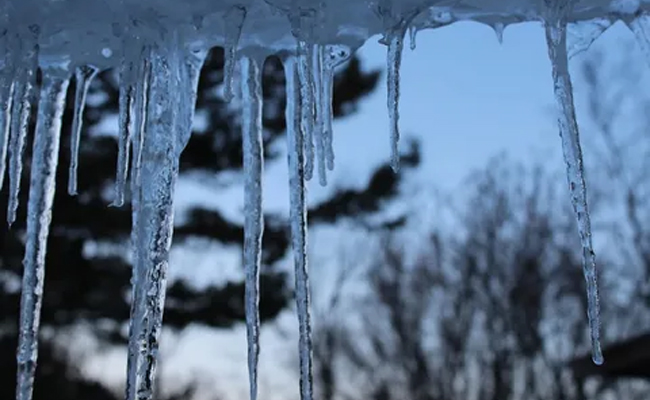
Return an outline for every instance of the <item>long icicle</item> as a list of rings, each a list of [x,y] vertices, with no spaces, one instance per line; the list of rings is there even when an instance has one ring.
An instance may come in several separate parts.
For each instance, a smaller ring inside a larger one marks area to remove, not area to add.
[[[246,16],[246,9],[241,6],[233,6],[224,17],[224,21],[226,25],[224,52],[224,101],[229,102],[234,98],[233,89],[234,72],[236,60],[236,53],[238,48],[243,26]]]
[[[600,341],[600,315],[596,264],[591,235],[591,228],[581,146],[579,139],[579,131],[577,123],[573,98],[573,90],[569,72],[567,48],[567,23],[562,15],[545,21],[545,28],[549,57],[551,61],[555,95],[558,108],[558,121],[567,171],[567,176],[573,208],[577,218],[579,232],[583,250],[583,270],[587,286],[588,310],[593,362],[599,365],[603,363],[603,359]]]
[[[327,169],[326,152],[327,142],[325,129],[327,125],[325,119],[329,117],[326,106],[321,101],[327,101],[327,96],[324,94],[327,90],[323,83],[324,61],[324,46],[320,45],[313,45],[312,79],[314,83],[315,104],[316,124],[314,131],[314,138],[316,145],[316,156],[318,167],[319,182],[321,186],[327,186]]]
[[[174,212],[173,201],[175,185],[178,175],[180,150],[177,146],[179,140],[177,135],[184,135],[186,130],[191,128],[182,114],[183,103],[189,100],[187,85],[182,85],[184,64],[178,38],[175,33],[168,43],[154,45],[151,52],[151,74],[144,137],[141,144],[142,162],[140,173],[132,180],[133,196],[133,223],[134,255],[132,320],[130,325],[129,362],[129,382],[127,386],[127,400],[151,400],[154,394],[154,382],[163,315],[169,254],[172,239]],[[181,93],[170,97],[169,93]]]
[[[248,343],[248,360],[250,395],[251,400],[257,400],[257,393],[260,319],[259,314],[259,280],[264,222],[262,209],[263,197],[262,177],[264,168],[262,132],[262,94],[261,71],[259,60],[249,57],[243,57],[240,62],[242,99],[243,103],[242,117],[243,125],[242,129],[243,145],[243,164],[245,176],[244,194],[245,198],[244,260],[246,274],[245,289],[246,319]]]
[[[115,197],[111,205],[117,207],[121,207],[124,203],[126,185],[128,174],[130,144],[132,139],[134,127],[135,87],[135,74],[137,60],[131,58],[131,54],[127,53],[125,56],[120,68],[119,109],[118,155],[115,185]]]
[[[141,179],[142,153],[142,144],[144,140],[144,134],[149,98],[149,89],[151,77],[151,62],[145,57],[139,67],[139,74],[136,88],[135,121],[136,130],[133,140],[133,148],[131,189],[134,194],[138,188],[137,184]],[[137,265],[134,260],[132,279],[133,296],[129,324],[129,337],[127,366],[126,399],[135,399],[136,395],[138,371],[138,360],[140,356],[140,349],[142,326],[142,321],[136,317],[137,305],[141,304],[142,290],[135,290],[142,286],[139,282],[145,279],[139,275],[141,271],[136,268]],[[140,214],[135,212],[139,209],[139,197],[134,195],[132,199],[132,222],[133,228],[131,234],[132,247],[136,249],[141,245],[138,236],[138,230],[134,228],[139,225],[138,219]]]
[[[399,109],[400,87],[400,72],[405,30],[398,28],[387,34],[385,40],[388,46],[387,61],[387,84],[388,90],[387,103],[390,122],[391,162],[392,169],[396,172],[399,170],[399,140],[400,136],[399,125]]]
[[[64,71],[44,70],[43,80],[38,110],[38,116],[33,151],[28,209],[26,241],[26,250],[23,262],[24,269],[22,283],[19,338],[17,357],[17,377],[16,400],[30,400],[32,396],[38,349],[38,337],[44,280],[46,248],[55,189],[62,115],[65,107],[65,98],[69,80]]]
[[[16,72],[16,78],[13,96],[9,150],[9,172],[10,184],[7,217],[7,221],[10,227],[15,220],[19,202],[19,195],[22,176],[24,150],[28,128],[29,117],[31,112],[31,104],[36,78],[36,72],[38,65],[38,56],[39,52],[38,37],[39,31],[38,27],[32,27],[26,38],[19,39],[21,46],[21,55]]]
[[[74,110],[70,143],[70,159],[68,185],[68,195],[76,195],[78,187],[78,165],[80,142],[83,120],[83,113],[85,108],[86,98],[92,80],[100,70],[93,66],[87,65],[79,67],[75,70],[75,97]]]
[[[300,337],[299,342],[300,364],[300,392],[302,400],[313,400],[312,349],[312,341],[310,315],[310,296],[307,257],[307,225],[306,194],[303,133],[301,129],[301,101],[299,69],[295,59],[289,57],[284,63],[286,82],[287,105],[285,113],[287,126],[288,155],[290,194],[290,214],[292,243],[294,258],[296,294],[296,301],[298,313]]]

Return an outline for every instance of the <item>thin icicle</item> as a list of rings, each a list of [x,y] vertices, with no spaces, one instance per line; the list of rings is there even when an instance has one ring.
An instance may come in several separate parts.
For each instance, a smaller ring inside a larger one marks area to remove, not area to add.
[[[0,77],[0,190],[2,190],[3,186],[6,168],[8,146],[9,142],[11,119],[11,115],[12,101],[14,89],[14,84],[11,79],[9,71],[5,70]]]
[[[38,37],[39,31],[38,27],[31,27],[26,39],[22,38],[18,39],[21,46],[20,60],[16,66],[16,76],[13,95],[9,149],[9,172],[10,184],[7,217],[7,221],[10,227],[15,220],[19,201],[19,196],[23,165],[23,157],[33,94],[36,78],[36,72],[38,65],[38,56],[39,52]]]
[[[312,72],[313,68],[313,46],[309,45],[305,41],[299,40],[298,49],[298,63],[299,77],[300,81],[299,85],[301,104],[301,123],[304,134],[305,160],[305,176],[306,180],[310,180],[313,176],[314,164],[314,138],[313,138],[315,110],[314,87]]]
[[[62,114],[65,106],[65,98],[69,80],[63,71],[45,70],[38,109],[38,116],[33,151],[28,209],[26,241],[26,250],[23,262],[24,269],[22,283],[19,338],[17,354],[17,377],[16,400],[31,400],[38,349],[38,337],[45,268],[45,256],[55,188]]]
[[[498,22],[494,24],[493,28],[495,32],[499,44],[503,44],[503,33],[504,35],[505,26],[503,22]]]
[[[314,45],[312,67],[312,79],[314,84],[315,112],[315,122],[314,137],[316,152],[316,157],[318,168],[319,182],[321,186],[327,186],[327,156],[326,152],[327,142],[325,129],[327,125],[324,119],[328,118],[327,110],[322,101],[327,100],[323,92],[327,90],[323,85],[323,72],[324,54],[325,48],[321,45]]]
[[[132,59],[127,55],[123,61],[120,68],[119,109],[118,155],[117,164],[115,186],[115,198],[110,206],[120,207],[124,204],[125,192],[128,172],[130,145],[133,136],[134,126],[135,88],[136,60]]]
[[[68,195],[77,195],[77,179],[80,139],[83,121],[83,114],[85,106],[87,94],[92,80],[99,71],[95,66],[85,65],[77,68],[75,72],[75,101],[71,135],[70,150],[70,158],[68,188]]]
[[[245,176],[245,218],[244,241],[244,264],[246,273],[245,294],[250,396],[251,400],[257,400],[257,393],[260,319],[259,314],[259,275],[261,260],[263,225],[264,227],[262,207],[263,198],[262,187],[263,162],[262,119],[262,89],[260,64],[255,58],[243,57],[240,62],[242,99],[243,103],[242,117],[243,125],[242,133],[243,141],[243,165]]]
[[[646,58],[646,60],[650,65],[650,14],[642,13],[627,24],[628,26],[634,34],[636,38],[637,42],[641,48]]]
[[[193,123],[195,107],[197,99],[198,83],[200,77],[200,73],[207,55],[207,51],[203,50],[198,51],[190,50],[185,53],[185,69],[182,77],[183,81],[183,86],[189,89],[188,95],[188,99],[183,108],[183,115],[185,126],[191,127]],[[178,151],[182,151],[189,141],[192,133],[191,128],[181,132],[177,146]]]
[[[333,114],[332,107],[333,97],[334,75],[336,67],[348,60],[352,53],[351,49],[347,46],[343,45],[326,45],[323,51],[321,81],[321,87],[319,94],[321,97],[318,102],[320,107],[318,112],[321,118],[323,135],[324,148],[327,167],[330,171],[334,169],[334,165],[335,159],[333,145],[333,127],[332,129]]]
[[[417,41],[417,35],[418,31],[416,26],[415,25],[411,25],[408,30],[409,36],[409,40],[410,50],[412,51],[416,50],[417,44],[416,39]]]
[[[396,173],[399,169],[399,140],[400,136],[399,127],[399,108],[400,86],[400,71],[404,37],[405,33],[403,29],[397,29],[386,34],[385,41],[388,45],[387,68],[387,76],[388,96],[387,101],[390,124],[391,156],[391,167]]]
[[[144,140],[140,143],[142,158],[140,171],[132,178],[133,204],[133,300],[131,312],[127,385],[127,400],[151,400],[154,394],[154,382],[163,315],[169,254],[172,239],[174,210],[173,203],[174,192],[179,166],[178,135],[184,135],[190,127],[182,116],[183,103],[188,101],[187,88],[180,84],[185,66],[176,35],[170,42],[153,47],[151,53],[151,77],[148,89],[148,109],[146,115]],[[179,95],[170,96],[171,92]]]
[[[226,25],[224,55],[224,101],[229,102],[234,98],[233,89],[233,81],[236,58],[236,54],[240,39],[243,26],[246,16],[246,9],[241,6],[234,6],[225,14],[224,19]]]
[[[307,255],[307,217],[303,134],[301,130],[301,101],[299,69],[295,59],[289,58],[284,63],[286,82],[287,104],[285,113],[287,124],[288,157],[290,193],[290,213],[292,244],[294,259],[296,294],[300,336],[299,341],[300,367],[300,390],[301,400],[313,400],[312,351],[312,343],[310,313],[310,300]]]
[[[594,363],[599,365],[603,363],[600,339],[599,297],[598,292],[596,263],[592,244],[590,218],[589,212],[581,146],[573,99],[573,91],[568,66],[567,41],[567,22],[562,17],[544,22],[549,56],[551,61],[555,95],[558,108],[558,121],[562,143],[572,204],[577,218],[583,251],[583,270],[587,285],[588,307],[588,315],[592,348],[592,356]]]

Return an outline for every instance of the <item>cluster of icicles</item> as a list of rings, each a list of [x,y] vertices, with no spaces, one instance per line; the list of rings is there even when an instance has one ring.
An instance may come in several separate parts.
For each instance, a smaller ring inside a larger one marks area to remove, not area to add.
[[[129,171],[132,197],[133,293],[129,336],[126,400],[150,400],[152,396],[159,337],[161,333],[169,253],[173,231],[173,200],[181,153],[190,136],[199,74],[207,52],[188,50],[176,33],[171,32],[163,40],[147,43],[136,41],[125,47],[120,68],[119,151],[114,206],[123,206]],[[290,219],[295,272],[296,298],[299,320],[300,388],[301,400],[312,400],[312,353],[307,255],[306,181],[317,171],[321,185],[326,183],[326,170],[334,167],[332,144],[332,93],[334,68],[350,56],[351,50],[345,46],[314,44],[298,26],[294,32],[297,44],[295,52],[283,54],[287,99],[286,112],[290,197]],[[45,269],[44,260],[51,216],[59,149],[61,122],[70,75],[67,69],[57,65],[43,66],[32,160],[19,330],[17,400],[31,400],[37,358],[37,340]],[[244,243],[246,322],[248,334],[248,356],[251,400],[257,398],[257,369],[259,349],[259,275],[263,229],[262,196],[262,176],[263,172],[261,66],[264,60],[237,50],[242,23],[237,23],[240,31],[226,39],[225,98],[233,98],[233,72],[238,65],[241,73],[242,129],[245,178],[245,236]],[[571,196],[582,242],[584,269],[588,294],[588,311],[594,363],[603,363],[599,337],[599,310],[595,260],[592,245],[581,150],[568,68],[567,31],[568,6],[559,0],[556,7],[550,7],[544,22],[559,114],[558,118]],[[6,33],[7,46],[0,78],[0,187],[8,159],[9,184],[8,221],[10,225],[16,218],[23,156],[39,58],[39,28],[31,25],[22,31]],[[381,40],[388,48],[388,107],[393,168],[398,169],[398,112],[400,59],[409,20],[398,20]],[[92,66],[82,66],[75,69],[76,87],[68,191],[73,196],[77,191],[77,173],[82,115],[88,87],[98,70]],[[650,27],[647,16],[639,15],[627,21],[645,49],[649,48],[646,32]],[[583,47],[587,47],[612,21],[583,38]],[[235,21],[242,22],[246,12],[242,7]],[[496,31],[500,38],[503,26]]]

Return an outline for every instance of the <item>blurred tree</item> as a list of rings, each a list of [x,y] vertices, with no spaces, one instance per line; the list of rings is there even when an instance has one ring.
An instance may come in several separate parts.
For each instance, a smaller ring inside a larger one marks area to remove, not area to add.
[[[129,207],[118,208],[108,207],[115,173],[116,140],[103,122],[118,114],[118,85],[114,71],[104,71],[96,78],[91,86],[85,120],[80,158],[79,195],[71,198],[64,190],[67,174],[73,96],[68,96],[67,111],[63,120],[62,141],[52,224],[48,247],[40,352],[34,400],[115,399],[114,395],[100,383],[87,381],[77,366],[79,360],[68,357],[65,346],[75,346],[69,342],[60,349],[55,339],[72,327],[83,325],[104,345],[125,344],[130,292],[129,241],[131,212]],[[197,116],[205,118],[206,124],[195,131],[181,158],[181,179],[213,180],[214,175],[237,172],[242,168],[241,138],[237,112],[225,104],[217,92],[223,81],[223,50],[215,49],[208,56],[200,79],[197,103]],[[14,395],[16,342],[26,213],[29,155],[32,145],[28,144],[18,220],[10,230],[0,229],[0,360],[0,399],[11,399]],[[165,315],[166,329],[181,330],[191,323],[224,329],[242,321],[244,317],[244,282],[230,282],[221,286],[212,285],[199,289],[184,280],[174,280],[168,287]],[[281,215],[266,215],[260,307],[262,322],[273,320],[287,305],[292,295],[285,276],[272,265],[283,257],[289,246],[287,223]],[[387,176],[383,165],[366,188],[358,191],[341,190],[314,209],[314,221],[335,222],[337,210],[354,210],[358,213],[378,211],[380,202],[393,197],[401,175]],[[227,219],[218,209],[193,207],[177,223],[173,246],[180,246],[194,239],[206,239],[230,245],[242,245],[243,226]],[[273,146],[284,134],[284,78],[279,60],[270,57],[264,65],[264,144],[267,162],[275,160],[278,155]],[[376,87],[379,72],[363,72],[359,59],[354,58],[336,75],[333,108],[336,118],[353,113],[357,102]],[[7,189],[5,185],[0,202],[0,219],[5,220]],[[193,268],[180,262],[171,268]],[[410,160],[407,165],[418,165]]]

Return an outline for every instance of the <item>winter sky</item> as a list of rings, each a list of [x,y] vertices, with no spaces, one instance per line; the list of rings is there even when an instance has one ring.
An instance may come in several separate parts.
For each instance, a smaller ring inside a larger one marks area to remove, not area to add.
[[[418,183],[448,190],[458,186],[471,170],[482,167],[490,157],[504,150],[518,160],[543,159],[556,166],[562,166],[560,143],[553,114],[554,107],[553,86],[543,30],[539,24],[527,23],[506,28],[502,46],[490,27],[473,23],[459,23],[434,31],[419,32],[417,39],[417,49],[411,52],[406,44],[402,63],[401,128],[403,136],[414,136],[421,139],[424,163],[415,177]],[[163,337],[163,357],[167,347],[170,352],[163,367],[169,385],[185,381],[198,372],[206,388],[216,387],[223,393],[243,399],[246,393],[245,328],[239,326],[229,331],[210,332],[198,327],[188,329],[181,338]],[[330,184],[363,186],[372,170],[389,158],[388,119],[386,111],[385,74],[380,86],[359,104],[359,112],[334,122],[336,169],[330,176]],[[297,394],[298,385],[294,372],[282,373],[297,355],[297,345],[280,341],[276,327],[269,327],[263,332],[261,362],[261,391],[263,399],[286,399]],[[183,203],[226,204],[228,217],[241,221],[241,186],[218,193],[203,187],[182,182],[179,188]],[[286,164],[283,160],[267,167],[265,201],[268,210],[286,210],[288,203]],[[202,280],[242,274],[232,265],[238,265],[240,257],[236,249],[222,252],[215,268],[215,259],[196,257],[191,260],[202,272],[192,274]],[[109,376],[113,383],[123,379],[125,362],[123,351],[109,354],[106,362],[96,363],[89,367],[92,374],[105,375],[108,366],[116,373]],[[386,49],[373,38],[360,51],[365,69],[385,68]],[[630,39],[631,35],[621,26],[615,26],[593,46],[612,53],[622,37]],[[295,317],[290,310],[278,320],[283,330],[293,335]],[[321,199],[328,192],[315,182],[310,185],[310,199]],[[581,83],[578,74],[574,73],[576,97],[580,103]],[[419,204],[426,207],[426,198],[418,197]],[[572,62],[575,67],[583,57],[578,55]],[[176,276],[188,274],[178,270],[171,273]],[[578,119],[581,113],[578,103]]]

